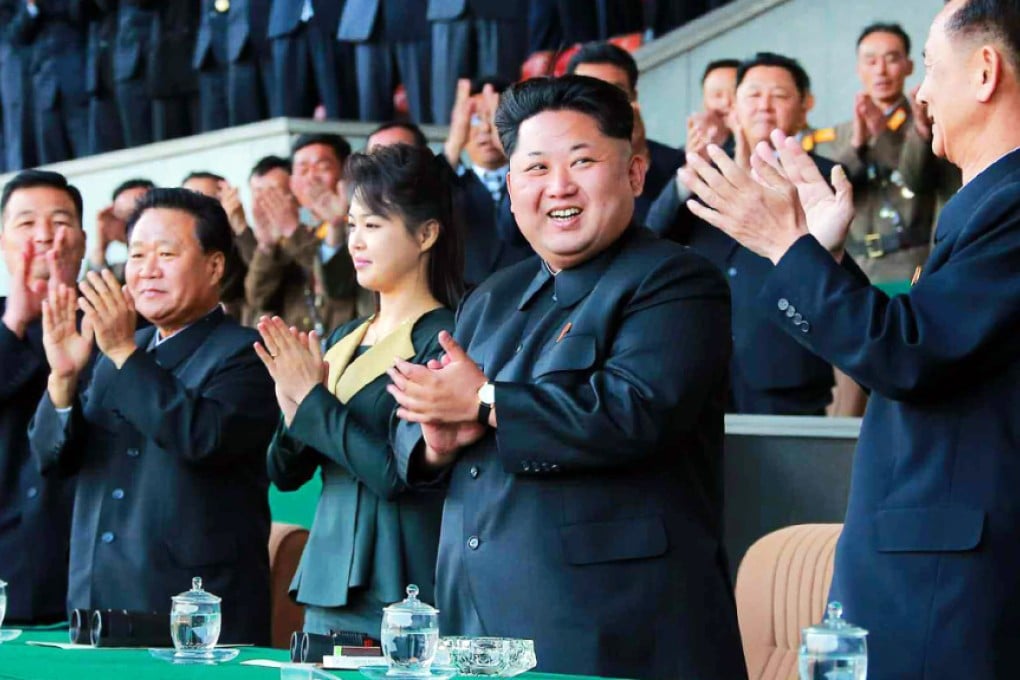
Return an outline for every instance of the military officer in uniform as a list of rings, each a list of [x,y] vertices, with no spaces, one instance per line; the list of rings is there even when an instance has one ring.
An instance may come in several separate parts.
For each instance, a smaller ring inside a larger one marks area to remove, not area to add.
[[[806,148],[839,163],[846,169],[854,187],[855,215],[847,248],[873,283],[908,280],[927,257],[935,207],[934,192],[912,190],[906,179],[907,174],[917,174],[914,168],[905,168],[903,150],[907,137],[916,135],[911,104],[904,92],[904,81],[914,72],[910,55],[910,38],[898,24],[876,23],[865,28],[857,42],[857,72],[865,90],[856,96],[853,118],[835,127],[816,130],[804,137]],[[920,144],[926,158],[911,158],[910,162],[934,160],[929,145]]]
[[[201,13],[192,64],[193,68],[198,72],[199,94],[199,128],[201,133],[226,127],[229,123],[228,106],[228,12],[230,8],[230,0],[202,0]]]

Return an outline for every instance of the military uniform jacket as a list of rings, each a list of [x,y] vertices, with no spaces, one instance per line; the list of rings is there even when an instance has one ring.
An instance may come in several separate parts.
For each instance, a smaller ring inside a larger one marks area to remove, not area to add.
[[[397,404],[386,389],[390,381],[385,372],[393,363],[394,355],[421,365],[443,353],[436,337],[441,330],[453,331],[453,312],[439,308],[420,317],[402,338],[397,331],[354,359],[352,354],[364,335],[366,320],[355,320],[337,329],[328,340],[331,371],[344,359],[333,354],[336,350],[351,358],[342,372],[346,383],[343,402],[323,385],[317,386],[302,402],[289,429],[281,424],[269,449],[268,468],[271,480],[283,491],[298,489],[321,468],[323,486],[311,532],[290,590],[297,603],[322,607],[346,606],[351,588],[367,589],[378,601],[391,602],[403,600],[407,583],[418,584],[424,601],[433,602],[435,572],[443,494],[435,489],[413,491],[398,477],[396,460],[389,441],[389,426]]]
[[[533,638],[541,671],[637,678],[746,678],[721,536],[723,404],[730,347],[728,292],[719,272],[691,250],[658,239],[646,229],[633,226],[608,249],[582,265],[552,276],[537,257],[498,272],[469,295],[459,311],[455,336],[494,384],[498,428],[462,451],[449,472],[437,571],[437,595],[441,633]],[[398,423],[394,435],[401,475],[413,482],[426,482],[415,470],[422,435],[418,426]]]
[[[278,414],[272,380],[251,347],[258,334],[237,324],[217,309],[148,352],[156,330],[152,327],[136,332],[137,349],[118,371],[106,357],[99,358],[87,389],[78,396],[71,412],[62,419],[45,393],[38,406],[29,433],[33,454],[45,475],[78,474],[73,516],[68,601],[69,608],[109,608],[168,613],[172,596],[188,589],[192,577],[201,576],[207,590],[223,598],[222,641],[269,644],[268,486],[264,457]]]
[[[869,679],[1014,678],[1017,631],[1020,624],[1020,516],[1020,342],[1020,151],[1014,151],[975,177],[948,203],[939,220],[931,255],[920,278],[907,294],[889,298],[869,285],[849,257],[841,268],[810,236],[800,239],[778,264],[762,289],[761,305],[798,340],[872,391],[856,451],[846,521],[837,549],[831,597],[844,603],[846,619],[869,629]],[[780,308],[794,309],[811,323],[810,333],[799,332]]]
[[[810,138],[814,143],[814,151],[842,165],[853,185],[855,213],[847,248],[872,283],[909,280],[917,267],[926,261],[935,213],[935,196],[934,191],[913,189],[907,178],[918,176],[934,157],[927,142],[921,147],[929,158],[903,155],[904,145],[909,136],[921,139],[915,128],[909,103],[905,99],[888,115],[886,128],[863,148],[855,149],[852,143],[853,121],[847,121],[833,128],[815,130]]]
[[[346,247],[342,246],[328,262],[322,262],[320,255],[321,242],[310,229],[300,226],[294,234],[282,240],[272,252],[266,252],[257,248],[253,249],[244,280],[245,302],[255,320],[264,314],[278,315],[288,323],[307,331],[320,327],[322,335],[360,315],[368,315],[374,311],[374,295],[357,285],[352,259]]]
[[[31,457],[27,435],[27,428],[36,404],[45,390],[49,371],[42,345],[41,321],[28,326],[24,338],[19,338],[0,321],[0,580],[8,582],[6,622],[61,621],[66,617],[67,568],[74,480],[52,480],[43,478]],[[5,300],[0,300],[0,317],[5,307]]]

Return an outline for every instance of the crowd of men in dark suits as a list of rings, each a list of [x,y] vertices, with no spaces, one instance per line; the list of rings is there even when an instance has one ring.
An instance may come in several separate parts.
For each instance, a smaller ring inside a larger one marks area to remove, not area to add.
[[[458,77],[492,76],[515,82],[528,53],[558,50],[576,43],[647,30],[662,33],[722,2],[652,3],[646,8],[626,0],[601,0],[594,4],[572,0],[181,0],[167,3],[148,0],[1,0],[0,5],[0,116],[4,123],[0,153],[0,173],[282,116],[374,121],[394,119],[396,86],[403,84],[409,120],[418,123],[447,123]]]
[[[977,677],[1002,677],[1015,619],[1015,510],[1007,498],[1016,479],[1012,405],[1016,400],[1016,136],[1020,11],[1015,0],[952,0],[934,23],[926,50],[944,65],[917,93],[902,89],[912,66],[909,37],[895,24],[869,24],[856,43],[863,90],[847,125],[810,128],[811,80],[797,61],[773,52],[708,64],[702,78],[704,110],[689,117],[687,148],[674,150],[646,138],[635,103],[639,78],[632,57],[608,43],[586,43],[570,61],[567,78],[510,85],[500,78],[459,79],[450,94],[449,135],[434,170],[448,178],[466,246],[463,276],[471,288],[441,366],[395,368],[394,464],[406,487],[448,485],[436,591],[450,631],[537,637],[544,669],[644,677],[744,677],[720,534],[722,411],[821,415],[840,376],[872,391],[833,588],[852,619],[877,633],[875,678],[960,677],[968,672],[950,637],[982,651]],[[132,180],[118,187],[101,217],[105,242],[132,238],[132,253],[185,291],[168,307],[163,289],[135,268],[136,309],[117,298],[124,274],[107,267],[101,248],[90,254],[82,306],[88,325],[77,324],[72,285],[85,252],[81,196],[59,176],[26,172],[4,189],[3,249],[13,288],[2,309],[0,540],[8,556],[30,541],[32,553],[14,563],[11,617],[26,621],[58,618],[71,607],[157,608],[194,569],[205,569],[248,627],[231,629],[231,640],[265,643],[267,604],[246,594],[265,590],[264,554],[244,553],[266,535],[264,444],[275,416],[270,385],[250,354],[252,318],[272,313],[300,331],[323,331],[373,311],[343,244],[349,204],[342,173],[352,147],[340,136],[324,134],[297,138],[290,158],[265,157],[251,170],[249,211],[226,180],[209,171],[192,172],[175,191]],[[302,13],[279,17],[274,3],[269,32],[274,57],[320,60],[325,39]],[[167,485],[197,499],[185,514],[132,515],[130,493],[165,494]],[[427,144],[412,122],[379,125],[365,147]],[[173,124],[188,107],[171,95],[152,101],[154,123]],[[868,284],[913,273],[917,289],[893,299]],[[563,625],[545,603],[570,602],[589,627]],[[951,200],[932,237],[931,215],[961,180],[944,159],[963,169],[964,190]],[[42,532],[71,548],[71,574],[53,543],[26,540],[23,532]],[[162,262],[164,243],[174,243],[191,274]],[[994,131],[984,155],[954,141]],[[485,24],[451,22],[443,31],[459,41]],[[109,587],[155,564],[153,583]],[[359,62],[399,61],[399,54],[366,49]],[[168,477],[158,458],[169,454],[188,464]],[[228,464],[242,480],[228,489],[221,485]],[[466,375],[491,391],[458,390]],[[983,61],[959,57],[974,46],[975,30]],[[136,313],[156,327],[133,333]],[[242,578],[233,563],[255,565]]]

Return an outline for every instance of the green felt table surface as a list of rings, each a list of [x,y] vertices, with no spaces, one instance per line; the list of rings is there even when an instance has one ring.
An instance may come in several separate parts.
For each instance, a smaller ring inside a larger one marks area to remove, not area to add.
[[[242,648],[238,657],[231,661],[217,666],[176,665],[150,657],[148,650],[126,649],[65,650],[27,645],[27,641],[67,642],[67,630],[27,630],[15,640],[0,644],[0,680],[102,680],[118,678],[129,678],[133,680],[278,680],[281,672],[275,668],[244,666],[240,662],[253,659],[288,660],[289,653],[284,650],[261,648]],[[528,673],[518,676],[522,680],[594,680],[586,677],[537,673]],[[358,671],[328,671],[337,678],[344,680],[365,680]]]

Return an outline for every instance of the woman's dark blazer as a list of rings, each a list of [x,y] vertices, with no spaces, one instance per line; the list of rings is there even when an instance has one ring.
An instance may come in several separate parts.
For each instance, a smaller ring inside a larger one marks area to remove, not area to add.
[[[386,351],[374,356],[367,352],[358,358],[363,363],[358,367],[370,380],[343,403],[321,384],[302,401],[289,428],[280,425],[268,451],[268,476],[283,491],[299,488],[321,468],[322,490],[310,536],[291,587],[291,594],[298,603],[323,607],[341,607],[348,603],[350,588],[364,588],[379,601],[394,602],[403,599],[406,585],[413,583],[420,587],[422,599],[433,603],[435,569],[443,498],[442,491],[410,490],[400,478],[388,435],[396,404],[385,388],[391,382],[385,372],[393,364],[394,354]],[[439,331],[454,329],[454,313],[442,308],[424,314],[413,325],[405,359],[421,365],[443,353],[437,338]],[[363,319],[347,323],[332,333],[326,344],[331,347],[366,323]]]

